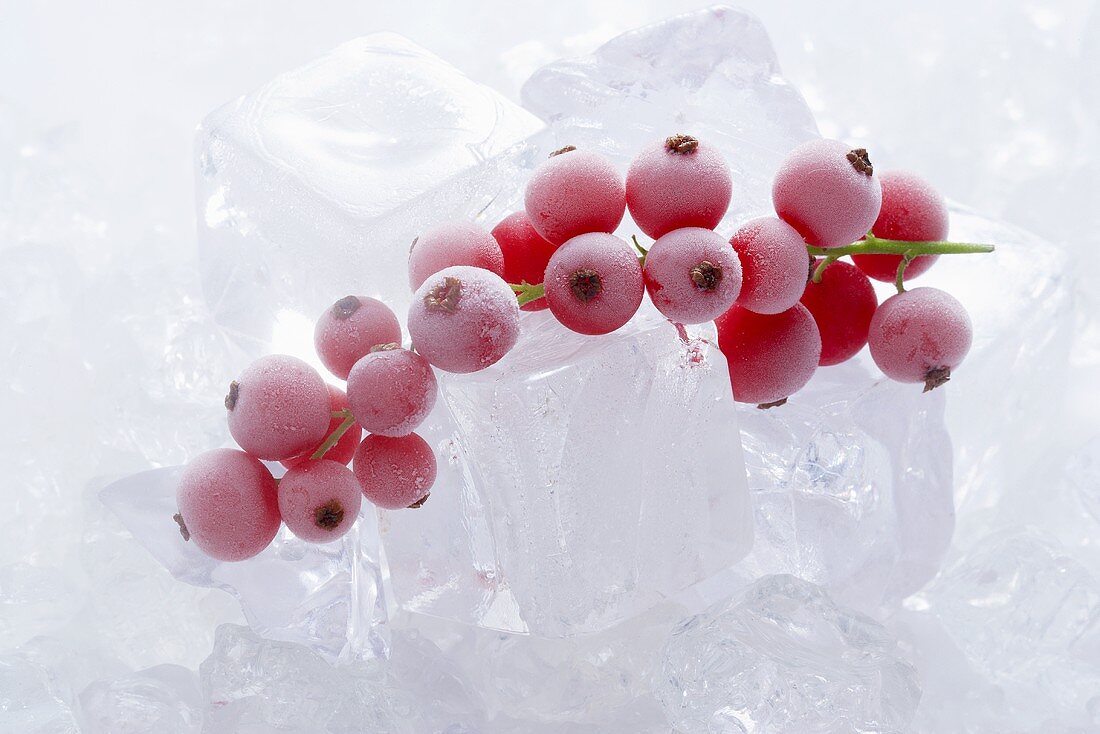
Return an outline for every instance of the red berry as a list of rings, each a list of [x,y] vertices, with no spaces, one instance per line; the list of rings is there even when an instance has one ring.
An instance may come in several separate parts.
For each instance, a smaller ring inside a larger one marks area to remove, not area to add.
[[[392,345],[392,349],[383,347],[363,357],[351,371],[347,384],[350,408],[357,422],[369,433],[390,436],[402,436],[414,431],[431,411],[437,396],[437,381],[429,362],[420,354]]]
[[[672,231],[657,239],[646,255],[644,273],[646,287],[656,308],[670,320],[684,324],[695,324],[711,321],[729,309],[738,296],[741,286],[741,267],[736,253],[725,240],[710,229],[689,227]]]
[[[357,424],[353,424],[324,455],[324,459],[346,465],[352,458],[362,436],[362,428]],[[326,385],[329,393],[330,422],[325,435],[325,439],[342,424],[344,417],[331,415],[342,411],[348,407],[347,397],[343,391],[331,385]],[[311,460],[312,456],[326,439],[322,440],[305,452],[290,459],[281,460],[282,465],[289,469]]]
[[[742,286],[737,305],[760,314],[776,314],[791,308],[802,296],[809,274],[808,266],[809,260],[804,241],[795,229],[785,222],[774,217],[763,217],[744,224],[731,238],[730,243],[739,256],[742,268]]]
[[[575,332],[593,335],[609,333],[623,326],[638,311],[645,289],[642,272],[635,251],[622,240],[609,234],[596,232],[577,236],[562,245],[551,258],[546,271],[545,296],[550,309],[559,322]]]
[[[280,525],[277,497],[277,483],[264,464],[257,459],[239,450],[222,448],[206,452],[192,459],[182,474],[177,489],[178,521],[185,538],[193,541],[207,556],[224,561],[239,561],[255,556],[268,546],[277,533]]]
[[[325,543],[339,539],[351,528],[358,516],[362,500],[360,487],[352,471],[342,464],[322,459],[291,469],[280,479],[278,487],[278,507],[282,520],[295,536],[308,542]]]
[[[231,385],[225,400],[230,433],[241,448],[257,458],[276,461],[295,457],[322,441],[330,421],[329,394],[324,382],[316,371],[302,360],[286,355],[270,355],[259,358],[247,367]]]
[[[874,289],[869,279],[853,265],[842,261],[835,261],[826,268],[819,283],[808,283],[800,301],[812,314],[820,332],[822,347],[819,366],[827,366],[842,363],[857,354],[867,342],[871,320],[877,308],[877,300]],[[815,260],[815,267],[821,260]]]
[[[395,314],[382,302],[366,296],[348,296],[341,299],[323,313],[317,322],[314,335],[315,348],[322,362],[330,372],[341,379],[346,379],[353,365],[375,345],[401,342],[401,327]]]
[[[812,316],[804,306],[796,303],[791,309],[775,315],[758,314],[736,305],[716,321],[719,346],[727,360],[735,401],[765,405],[783,401],[805,385],[816,371],[821,351],[821,338]]]
[[[435,367],[452,373],[466,373],[485,369],[498,361],[515,345],[519,331],[519,311],[515,295],[507,283],[498,276],[484,269],[457,265],[434,274],[417,290],[409,310],[408,327],[415,349]]]
[[[878,215],[881,201],[881,189],[865,149],[853,149],[838,140],[813,140],[796,147],[782,163],[773,182],[773,201],[777,214],[801,233],[808,244],[828,248],[844,246],[859,240],[869,232]]]
[[[570,147],[552,155],[534,171],[527,185],[525,195],[525,207],[531,223],[542,236],[557,246],[578,235],[591,232],[613,232],[618,226],[625,212],[625,187],[622,179],[610,161],[598,154],[580,151]]]
[[[371,435],[364,440],[356,452],[353,468],[363,494],[370,502],[384,509],[401,509],[422,503],[427,497],[436,477],[436,461],[432,448],[418,435],[414,433],[401,437],[391,437]]]
[[[887,171],[879,176],[882,189],[882,203],[879,215],[872,228],[874,235],[884,239],[919,242],[945,240],[948,233],[948,213],[945,199],[929,183],[915,174],[904,171]],[[852,259],[863,272],[872,278],[885,282],[894,282],[902,255],[854,255]],[[908,281],[927,271],[938,258],[937,254],[916,257],[906,266],[905,277]]]
[[[550,258],[557,247],[541,236],[531,224],[526,212],[514,212],[504,219],[492,230],[492,234],[501,248],[504,259],[504,278],[508,283],[517,284],[523,283],[538,284],[543,282],[545,270]],[[526,311],[542,310],[548,307],[545,297],[529,302],[520,308]]]
[[[414,241],[409,258],[409,271],[410,285],[413,290],[418,289],[428,277],[446,268],[459,265],[483,268],[498,275],[504,275],[504,260],[500,247],[491,234],[479,225],[466,221],[456,221],[438,226],[422,234]]]
[[[936,288],[920,287],[890,297],[880,305],[871,322],[868,342],[873,359],[886,376],[899,382],[924,382],[926,391],[943,384],[968,353],[972,339],[972,326],[965,308],[950,294]]]
[[[687,227],[715,228],[726,213],[731,199],[732,186],[730,172],[720,153],[714,148],[688,135],[677,135],[645,146],[631,164],[626,177],[626,200],[633,220],[649,237],[656,239],[674,230]]]

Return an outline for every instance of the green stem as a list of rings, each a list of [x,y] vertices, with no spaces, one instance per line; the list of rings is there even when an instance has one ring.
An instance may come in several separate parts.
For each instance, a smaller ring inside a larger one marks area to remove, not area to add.
[[[521,306],[545,296],[544,284],[530,284],[525,281],[520,284],[509,284],[512,290],[516,293],[518,306]]]
[[[908,265],[912,260],[914,256],[911,251],[904,253],[898,267],[896,273],[895,285],[898,292],[900,294],[905,292],[904,283],[904,273]]]
[[[924,255],[989,253],[995,250],[994,245],[943,241],[911,242],[878,238],[869,234],[866,239],[843,247],[832,248],[806,247],[811,255],[837,258],[849,255],[870,254],[884,254],[905,255],[911,252],[913,257]]]
[[[818,264],[813,273],[811,279],[813,283],[820,283],[825,269],[835,261],[838,257],[830,255],[826,257]]]
[[[320,460],[331,449],[354,424],[355,420],[349,410],[345,409],[341,411],[334,411],[332,416],[336,417],[343,416],[343,420],[333,431],[310,457],[311,460]]]
[[[639,262],[644,268],[645,261],[649,250],[641,245],[636,235],[632,235],[631,238],[634,246],[640,254],[639,258]]]

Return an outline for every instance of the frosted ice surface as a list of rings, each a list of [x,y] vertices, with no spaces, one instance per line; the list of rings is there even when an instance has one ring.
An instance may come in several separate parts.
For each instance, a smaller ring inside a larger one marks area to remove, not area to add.
[[[396,34],[378,33],[343,44],[318,60],[280,76],[258,90],[216,110],[205,119],[197,137],[196,198],[204,288],[220,322],[251,336],[266,337],[273,315],[285,307],[315,315],[341,295],[360,293],[378,296],[402,310],[409,297],[404,265],[409,246],[425,222],[472,216],[493,200],[517,162],[508,149],[542,128],[538,120],[491,89],[474,82],[437,57]]]
[[[698,615],[687,619],[673,632],[665,648],[656,685],[668,721],[684,732],[755,732],[762,734],[828,732],[904,732],[911,721],[921,694],[915,669],[904,659],[894,637],[876,621],[835,604],[819,586],[785,574],[762,577],[736,597],[718,603]]]
[[[114,483],[101,491],[102,500],[115,512],[132,533],[176,578],[195,585],[225,589],[238,597],[251,627],[272,638],[306,643],[328,657],[368,658],[385,654],[388,642],[378,625],[385,617],[377,534],[373,520],[373,510],[367,507],[355,528],[337,543],[313,544],[300,541],[283,528],[270,547],[251,560],[238,563],[224,563],[208,558],[192,544],[183,540],[172,517],[176,512],[175,490],[182,466],[140,473]]]
[[[82,734],[200,734],[203,707],[196,674],[190,670],[176,665],[161,665],[140,672],[114,679],[94,681],[79,695],[79,720]]]
[[[441,455],[438,479],[427,503],[415,512],[382,513],[382,535],[395,600],[406,609],[511,631],[560,636],[603,629],[740,560],[751,544],[750,517],[738,431],[724,363],[714,346],[701,342],[683,343],[675,328],[647,305],[642,315],[614,334],[595,339],[565,331],[547,312],[524,313],[518,346],[495,366],[474,375],[440,375],[441,401],[421,431]]]

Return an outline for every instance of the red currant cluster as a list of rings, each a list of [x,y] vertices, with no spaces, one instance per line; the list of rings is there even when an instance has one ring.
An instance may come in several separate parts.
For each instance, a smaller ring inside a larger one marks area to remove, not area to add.
[[[533,173],[525,193],[525,210],[506,217],[490,232],[470,222],[450,222],[419,235],[409,254],[409,279],[414,295],[406,323],[415,350],[403,348],[401,324],[387,305],[366,296],[343,297],[322,315],[315,328],[315,346],[323,364],[346,384],[346,392],[327,385],[316,371],[294,356],[270,355],[253,362],[231,385],[225,401],[230,432],[242,450],[220,449],[200,455],[184,470],[177,491],[179,530],[213,558],[236,561],[254,556],[269,544],[283,522],[298,538],[325,543],[341,537],[357,519],[363,497],[386,510],[421,506],[437,475],[432,448],[414,432],[433,408],[438,390],[434,369],[455,373],[477,372],[499,361],[518,342],[520,310],[547,309],[566,328],[588,336],[611,333],[631,320],[647,291],[656,309],[677,325],[716,321],[719,347],[726,356],[735,400],[773,407],[804,386],[818,366],[845,362],[869,343],[873,359],[890,378],[933,388],[945,382],[969,349],[972,332],[967,314],[952,296],[930,287],[905,291],[903,279],[924,273],[939,254],[990,251],[990,246],[944,242],[948,217],[943,199],[925,181],[904,172],[876,176],[866,151],[826,139],[797,147],[780,167],[772,187],[776,216],[746,222],[728,242],[713,231],[727,212],[732,193],[731,175],[719,152],[693,137],[679,134],[645,148],[631,164],[625,182],[605,157],[567,147],[555,152]],[[648,249],[613,236],[628,208],[637,226],[654,241]],[[899,293],[879,305],[869,278],[896,282]],[[262,461],[281,461],[287,473],[277,481]],[[837,258],[851,254],[854,266]]]

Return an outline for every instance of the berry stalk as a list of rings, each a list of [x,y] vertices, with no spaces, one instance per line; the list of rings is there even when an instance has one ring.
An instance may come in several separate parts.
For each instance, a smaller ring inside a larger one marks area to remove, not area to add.
[[[519,284],[509,284],[510,288],[516,293],[517,301],[518,305],[522,307],[526,304],[544,297],[545,291],[543,284],[531,284],[526,282]]]
[[[311,460],[317,460],[322,459],[325,455],[355,423],[355,418],[347,408],[341,411],[333,411],[333,417],[343,417],[343,421],[339,424],[317,449],[311,456]]]

